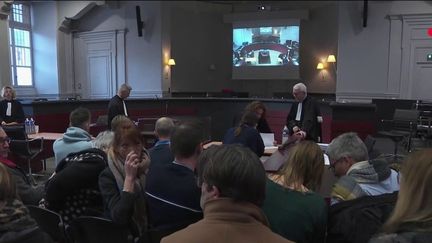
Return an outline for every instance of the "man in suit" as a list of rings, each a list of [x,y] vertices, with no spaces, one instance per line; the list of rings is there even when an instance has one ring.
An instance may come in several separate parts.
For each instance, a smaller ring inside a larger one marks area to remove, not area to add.
[[[128,111],[125,103],[125,99],[128,98],[132,89],[128,84],[124,83],[120,87],[117,94],[110,100],[108,107],[108,129],[111,129],[111,122],[115,116],[120,115],[128,116]]]
[[[302,83],[298,83],[293,86],[293,96],[297,102],[292,104],[290,111],[287,117],[286,124],[289,131],[289,135],[294,137],[295,139],[300,140],[306,139],[311,140],[318,142],[318,138],[320,135],[320,125],[318,122],[318,116],[320,116],[320,112],[319,107],[316,101],[311,97],[307,96],[307,87]]]

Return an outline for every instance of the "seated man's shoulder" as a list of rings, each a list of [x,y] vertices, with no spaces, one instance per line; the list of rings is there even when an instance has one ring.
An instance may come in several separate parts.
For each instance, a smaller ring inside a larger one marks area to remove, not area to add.
[[[217,223],[213,222],[209,223],[206,222],[206,218],[202,220],[193,224],[162,239],[161,243],[182,242],[196,243],[207,242],[236,242],[232,240],[238,239],[243,236],[236,233],[232,234],[236,231],[234,226],[232,227],[223,222]],[[253,238],[263,240],[274,243],[287,243],[292,242],[271,231],[269,228],[261,224],[259,224],[260,229],[256,228],[253,234],[244,235],[245,238]],[[231,231],[231,233],[225,231],[227,230]]]

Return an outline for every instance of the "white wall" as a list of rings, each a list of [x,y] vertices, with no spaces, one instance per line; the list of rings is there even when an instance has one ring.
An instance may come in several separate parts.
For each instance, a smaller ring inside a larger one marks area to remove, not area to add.
[[[126,35],[126,65],[127,81],[132,87],[131,97],[150,97],[161,96],[162,92],[162,71],[163,66],[162,53],[162,47],[161,2],[157,1],[137,1],[135,2],[127,2],[124,7],[126,12],[125,21],[126,27],[129,31]],[[140,6],[141,12],[141,17],[145,24],[142,37],[138,37],[135,13],[135,6]]]
[[[57,58],[57,42],[56,37],[57,21],[56,6],[55,2],[38,2],[32,5],[33,15],[33,49],[34,79],[36,91],[40,95],[56,95],[58,92]]]
[[[390,23],[386,16],[390,14],[410,14],[427,13],[432,14],[432,5],[430,1],[369,1],[367,27],[363,28],[361,15],[363,6],[363,2],[357,2],[339,1],[339,25],[337,75],[336,95],[338,100],[343,100],[365,102],[370,102],[372,98],[399,98],[400,94],[394,95],[391,91],[398,90],[393,87],[389,87],[388,79]]]

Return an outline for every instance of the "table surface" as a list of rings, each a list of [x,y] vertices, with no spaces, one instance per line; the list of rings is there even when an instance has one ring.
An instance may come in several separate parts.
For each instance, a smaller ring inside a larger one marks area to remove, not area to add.
[[[59,133],[45,132],[42,132],[34,134],[30,134],[27,136],[31,139],[43,137],[46,140],[56,140],[63,137],[63,133]]]
[[[268,156],[272,154],[276,151],[277,151],[278,147],[277,146],[273,146],[271,147],[266,147],[264,152],[265,153],[263,154]],[[222,145],[222,142],[218,141],[213,141],[211,142],[210,142],[204,145],[203,148],[206,149],[210,147],[210,146],[217,145]]]

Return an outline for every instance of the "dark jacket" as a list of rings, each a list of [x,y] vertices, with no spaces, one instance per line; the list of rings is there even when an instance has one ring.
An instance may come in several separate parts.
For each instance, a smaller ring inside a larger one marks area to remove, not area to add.
[[[299,103],[297,102],[292,104],[291,108],[286,120],[286,125],[289,131],[289,134],[292,135],[293,131],[292,130],[294,126],[298,126],[301,130],[306,132],[306,140],[312,140],[318,143],[318,137],[321,136],[321,128],[319,122],[318,124],[317,116],[320,116],[320,112],[318,103],[311,97],[307,96],[302,103],[302,111],[300,121],[295,120]]]
[[[225,135],[223,140],[223,144],[241,144],[249,148],[259,157],[261,157],[264,153],[265,146],[264,145],[263,141],[259,132],[255,128],[247,126],[248,125],[243,125],[240,134],[237,136],[235,136],[235,131],[237,127],[230,128]]]
[[[5,202],[2,202],[2,206],[0,209],[0,243],[49,243],[54,242],[49,235],[41,230],[33,218],[31,218],[28,210],[22,203],[20,200],[14,199],[16,200],[9,200]]]
[[[150,149],[149,148],[149,153],[151,161],[149,168],[150,171],[153,166],[164,165],[171,163],[174,159],[174,156],[171,151],[170,148],[170,144],[168,143],[160,143],[164,141],[158,141],[155,146]]]
[[[88,208],[99,210],[103,210],[103,202],[100,193],[98,183],[98,175],[105,169],[107,165],[105,152],[99,149],[93,148],[75,153],[69,154],[66,158],[62,160],[56,168],[56,174],[47,182],[45,187],[46,191],[46,199],[48,203],[48,208],[57,212],[62,212],[61,216],[67,216],[66,211],[73,213],[77,217],[85,213],[84,210]],[[74,206],[67,206],[69,204]],[[79,198],[82,200],[77,200]]]
[[[23,108],[20,102],[16,100],[12,100],[10,101],[6,100],[2,100],[1,102],[0,100],[0,124],[3,120],[7,123],[15,122],[19,123],[23,123],[25,119]],[[7,106],[7,102],[11,102],[11,116],[6,116]]]
[[[196,178],[193,171],[182,165],[175,163],[171,163],[155,168],[147,174],[146,187],[146,197],[148,204],[149,222],[152,227],[159,228],[176,228],[182,225],[186,226],[197,221],[202,218],[202,211],[200,205],[201,190],[198,188]]]
[[[99,176],[99,187],[104,201],[105,209],[105,215],[116,223],[122,225],[129,225],[129,227],[133,228],[132,216],[134,208],[134,204],[139,195],[134,193],[126,192],[122,190],[124,188],[118,188],[114,175],[111,171],[109,167],[108,167],[103,170]]]
[[[111,122],[115,116],[120,115],[126,115],[123,104],[123,99],[121,98],[117,95],[115,95],[110,101],[108,107],[108,129],[111,129]],[[129,114],[127,107],[126,108],[127,114]]]
[[[336,243],[361,243],[368,242],[371,237],[379,231],[384,223],[389,217],[395,205],[398,191],[390,194],[384,194],[377,196],[366,196],[351,200],[338,203],[330,207],[327,228],[327,242]]]
[[[261,117],[258,121],[258,123],[256,129],[261,133],[273,133],[265,117]],[[243,114],[243,113],[236,115],[234,118],[232,126],[234,127],[239,125],[239,123]]]
[[[20,167],[10,162],[6,162],[4,158],[0,159],[0,163],[2,163],[6,166],[8,171],[12,176],[16,184],[16,188],[18,195],[23,203],[26,205],[38,205],[40,201],[44,195],[44,185],[33,186],[26,174]]]
[[[384,234],[380,234],[372,238],[368,243],[403,243],[407,242],[412,243],[428,243],[432,242],[432,234],[431,230],[432,222],[430,221],[426,223],[422,222],[405,223],[399,226],[395,233]]]

